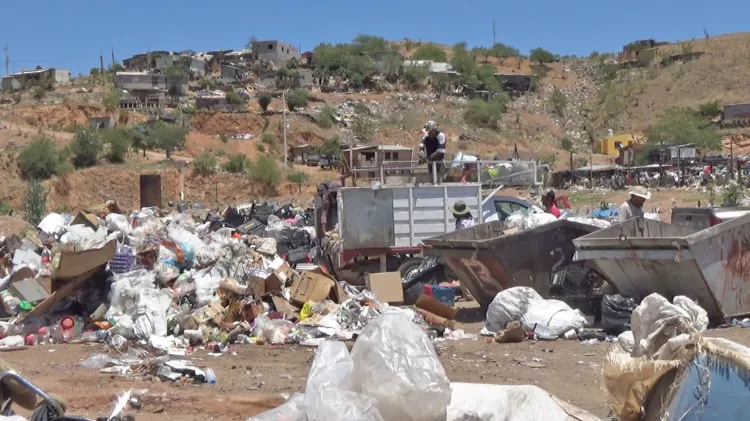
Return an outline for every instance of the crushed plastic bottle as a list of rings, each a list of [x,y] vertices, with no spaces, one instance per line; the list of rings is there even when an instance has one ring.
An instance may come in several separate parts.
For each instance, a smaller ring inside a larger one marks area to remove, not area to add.
[[[545,326],[539,324],[535,324],[533,332],[534,339],[539,340],[548,340],[553,341],[558,339],[558,336],[556,335],[550,330]]]
[[[205,382],[211,384],[215,384],[216,382],[216,376],[214,371],[210,368],[206,368],[205,371]]]

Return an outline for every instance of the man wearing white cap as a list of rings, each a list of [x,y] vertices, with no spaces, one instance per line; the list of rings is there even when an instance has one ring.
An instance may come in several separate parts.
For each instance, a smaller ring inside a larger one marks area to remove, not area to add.
[[[438,180],[440,180],[442,172],[444,159],[446,151],[446,135],[438,130],[437,122],[433,121],[428,121],[423,128],[424,135],[420,144],[420,149],[419,154],[421,162],[427,161],[430,173],[432,172],[432,162],[437,162],[436,167],[438,174]]]
[[[629,192],[630,198],[623,203],[619,208],[618,219],[618,223],[622,223],[632,218],[639,217],[643,217],[644,213],[643,209],[643,205],[651,196],[650,192],[646,189],[637,185]]]

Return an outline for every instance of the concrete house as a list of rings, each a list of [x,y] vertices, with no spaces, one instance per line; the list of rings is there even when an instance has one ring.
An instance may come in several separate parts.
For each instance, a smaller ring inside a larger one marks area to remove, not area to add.
[[[300,54],[297,48],[289,44],[287,44],[277,40],[271,40],[267,41],[252,41],[252,51],[254,59],[268,61],[272,62],[283,61],[300,58]]]
[[[67,84],[71,83],[72,76],[70,70],[50,68],[46,69],[36,68],[38,69],[23,71],[16,73],[10,74],[2,78],[2,90],[19,90],[27,87],[49,82],[60,84]]]
[[[186,77],[169,76],[165,75],[139,72],[117,72],[115,79],[115,86],[123,90],[130,91],[153,91],[155,90],[172,91],[176,94],[181,95],[188,93],[188,81]]]
[[[170,67],[174,66],[176,59],[180,56],[176,56],[171,52],[165,55],[159,55],[154,58],[154,69],[162,71]]]
[[[88,118],[88,122],[90,127],[97,130],[105,130],[112,129],[116,127],[116,122],[114,116],[110,115],[111,116],[92,117]]]

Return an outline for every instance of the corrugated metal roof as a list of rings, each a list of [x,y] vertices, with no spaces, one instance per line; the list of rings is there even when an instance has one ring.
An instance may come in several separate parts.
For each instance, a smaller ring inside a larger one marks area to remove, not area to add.
[[[351,150],[356,151],[372,149],[386,151],[410,151],[413,149],[411,148],[399,145],[370,145],[368,146],[364,146],[356,147],[349,149],[349,148],[342,150],[342,152]]]

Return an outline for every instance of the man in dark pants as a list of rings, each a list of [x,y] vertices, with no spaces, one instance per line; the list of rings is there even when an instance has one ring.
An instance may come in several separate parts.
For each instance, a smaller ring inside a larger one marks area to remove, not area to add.
[[[437,181],[441,183],[444,171],[444,161],[446,150],[446,135],[439,130],[435,121],[428,121],[423,128],[424,135],[421,142],[419,154],[420,158],[420,163],[427,163],[430,174],[432,174],[433,168],[433,162],[436,162],[435,166],[437,173]]]

